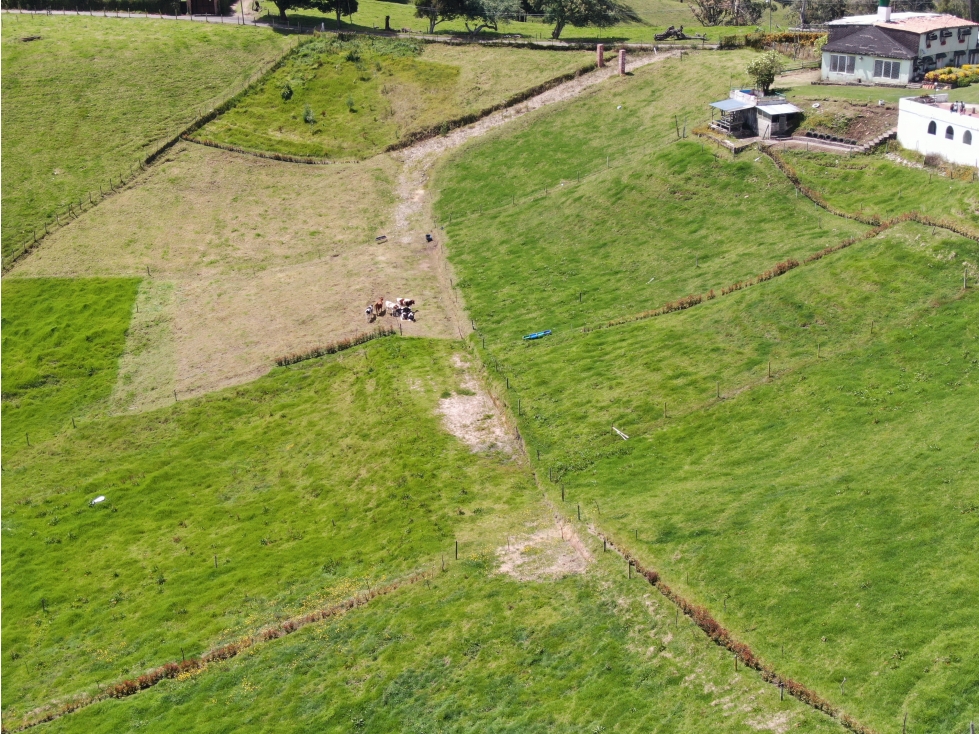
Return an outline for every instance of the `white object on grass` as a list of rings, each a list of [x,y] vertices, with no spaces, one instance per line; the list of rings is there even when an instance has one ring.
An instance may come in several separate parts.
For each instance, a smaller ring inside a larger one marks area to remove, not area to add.
[[[820,104],[817,102],[818,103],[813,103],[812,106],[813,109],[818,109],[820,108]]]
[[[647,281],[647,285],[655,280],[655,277],[653,277],[648,280],[650,281]]]
[[[617,434],[624,440],[628,440],[629,436],[613,426],[612,425],[612,430]]]
[[[89,504],[92,506],[103,502],[106,500],[105,496],[100,495],[92,500]]]

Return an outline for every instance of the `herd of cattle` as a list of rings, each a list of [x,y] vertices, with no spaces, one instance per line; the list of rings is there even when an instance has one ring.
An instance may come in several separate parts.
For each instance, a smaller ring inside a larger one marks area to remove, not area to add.
[[[414,304],[416,300],[409,298],[397,298],[395,302],[385,301],[383,298],[378,298],[374,303],[368,305],[365,311],[368,323],[374,323],[377,318],[385,315],[389,312],[393,317],[408,321],[415,321],[415,313],[411,308]]]

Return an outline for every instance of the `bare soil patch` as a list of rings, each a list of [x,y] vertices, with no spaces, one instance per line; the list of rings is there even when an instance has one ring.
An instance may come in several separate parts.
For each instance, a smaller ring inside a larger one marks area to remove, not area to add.
[[[527,535],[511,538],[507,545],[497,549],[497,556],[500,561],[498,572],[522,581],[541,581],[558,579],[570,575],[583,574],[593,559],[587,549],[581,542],[572,526],[560,524],[560,520],[556,518],[556,524]]]
[[[439,401],[438,412],[442,416],[445,429],[468,445],[472,451],[500,451],[513,455],[515,448],[515,438],[508,430],[500,410],[490,396],[469,371],[469,364],[457,356],[453,361],[460,372],[461,385],[457,392]]]
[[[807,99],[799,105],[806,116],[798,134],[804,135],[805,129],[855,140],[859,143],[867,142],[889,130],[897,125],[897,103],[886,102],[882,107],[875,103],[844,100],[820,99]],[[819,108],[813,108],[812,104],[818,104]]]

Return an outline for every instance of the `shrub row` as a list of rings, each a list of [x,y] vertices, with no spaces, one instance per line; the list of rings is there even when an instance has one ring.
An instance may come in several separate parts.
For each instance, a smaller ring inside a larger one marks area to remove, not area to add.
[[[775,164],[800,192],[820,207],[834,215],[877,227],[885,223],[877,215],[866,215],[861,212],[853,213],[838,209],[827,202],[818,192],[803,184],[797,173],[776,148],[763,147],[759,149],[771,158]],[[888,227],[903,221],[912,221],[920,224],[944,229],[979,242],[979,232],[968,229],[965,225],[948,219],[931,217],[915,210],[911,210],[886,221]],[[835,248],[840,250],[848,244]]]
[[[706,607],[694,604],[680,595],[664,582],[656,570],[644,567],[634,555],[622,546],[617,546],[609,537],[598,534],[610,545],[618,550],[626,560],[632,563],[638,573],[675,605],[701,629],[716,644],[729,650],[746,666],[758,671],[765,681],[784,688],[793,697],[841,722],[843,726],[856,734],[877,734],[874,730],[861,724],[810,689],[798,682],[779,675],[773,667],[763,662],[748,645],[735,639],[710,613]]]
[[[717,297],[712,288],[706,295],[692,294],[663,305],[659,308],[638,313],[612,320],[603,325],[595,327],[583,327],[583,333],[603,328],[608,328],[623,324],[655,317],[678,311],[684,310]],[[721,289],[721,295],[726,295],[733,292],[777,277],[799,266],[799,262],[791,258],[777,264],[750,281],[741,281]]]
[[[268,641],[286,636],[309,624],[334,617],[366,604],[375,598],[392,593],[403,586],[413,584],[427,578],[431,575],[424,572],[411,575],[405,579],[369,590],[365,593],[299,617],[287,620],[277,626],[266,628],[256,637],[251,636],[208,651],[199,657],[165,664],[134,679],[127,679],[106,688],[96,695],[83,695],[46,712],[13,729],[1,728],[0,732],[19,732],[59,718],[91,704],[110,698],[125,698],[153,686],[166,679],[175,679],[182,673],[205,669],[208,664],[232,658],[261,641]]]
[[[54,10],[61,11],[76,11],[80,13],[108,12],[117,13],[144,13],[148,15],[172,15],[176,12],[186,14],[186,0],[1,0],[0,5],[3,9],[16,9],[38,11]],[[220,15],[230,14],[231,0],[220,0]]]
[[[406,148],[424,140],[446,134],[451,130],[471,124],[490,115],[495,112],[512,107],[568,81],[575,79],[597,68],[597,63],[592,62],[574,71],[555,77],[540,84],[515,94],[499,104],[488,107],[480,111],[466,115],[409,133],[397,142],[388,146],[384,152],[392,152]]]
[[[815,46],[819,39],[828,35],[822,32],[778,32],[776,33],[757,33],[747,34],[744,38],[744,46],[758,50],[764,50],[776,44],[791,44],[801,46]]]
[[[357,160],[346,161],[324,158],[301,156],[279,153],[253,150],[230,144],[223,143],[206,138],[183,135],[182,139],[186,141],[227,151],[261,158],[293,163],[312,165],[329,165],[343,163],[357,163]]]
[[[375,330],[333,342],[324,346],[280,357],[275,360],[277,366],[285,366],[294,364],[299,362],[342,351],[378,338],[389,336],[395,334],[394,327],[380,326]]]

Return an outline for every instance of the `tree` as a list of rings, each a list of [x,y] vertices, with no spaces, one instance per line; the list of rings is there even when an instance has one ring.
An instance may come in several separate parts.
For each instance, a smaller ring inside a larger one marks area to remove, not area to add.
[[[567,25],[575,27],[597,26],[606,27],[624,22],[642,22],[636,12],[629,6],[616,0],[532,0],[530,6],[532,11],[542,13],[545,22],[555,24],[550,37],[556,40]]]
[[[358,11],[358,0],[300,0],[306,4],[301,7],[313,8],[325,14],[333,12],[335,15],[338,30],[341,26],[341,16],[349,17]]]
[[[472,38],[485,29],[498,30],[499,24],[508,22],[510,18],[519,14],[521,10],[519,0],[464,0],[465,9],[462,15],[465,19],[466,28]]]
[[[466,0],[415,0],[415,17],[427,19],[429,24],[429,35],[434,33],[436,25],[466,15]]]
[[[708,26],[728,25],[737,26],[748,26],[756,24],[764,12],[765,4],[753,0],[694,0],[696,6],[688,6],[694,16],[701,25]]]
[[[934,7],[935,12],[940,13],[944,13],[956,16],[965,19],[969,19],[971,12],[970,4],[963,0],[937,0]]]
[[[778,52],[771,50],[763,54],[748,64],[746,68],[746,72],[755,82],[757,86],[767,95],[778,74],[782,69],[782,60]]]
[[[304,0],[277,0],[276,4],[279,10],[280,19],[284,21],[287,20],[287,11],[288,11],[294,8],[309,7],[304,4]]]

